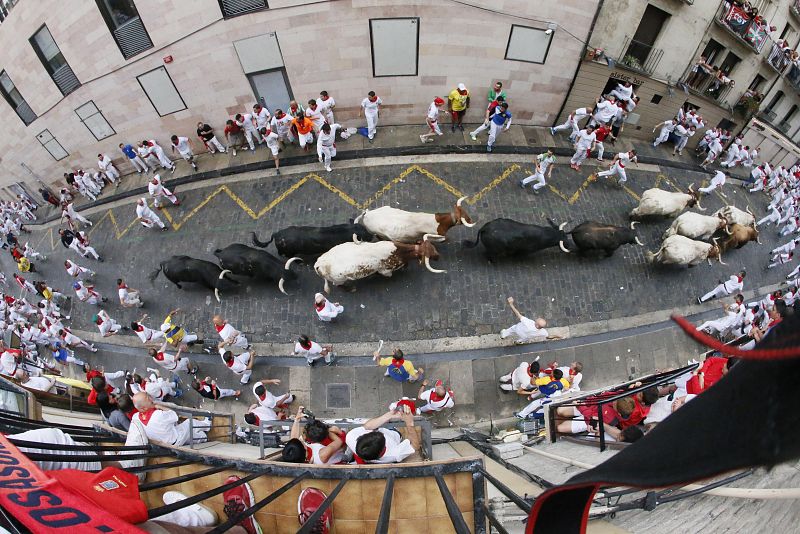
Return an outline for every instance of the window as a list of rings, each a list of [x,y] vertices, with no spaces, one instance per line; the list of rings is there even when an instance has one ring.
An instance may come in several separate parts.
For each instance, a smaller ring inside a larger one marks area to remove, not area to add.
[[[162,66],[140,75],[137,78],[143,90],[159,115],[163,116],[186,109],[186,105],[171,79],[165,67]]]
[[[505,55],[505,60],[511,60],[528,62],[541,64],[545,63],[551,42],[553,34],[551,30],[533,28],[516,25],[512,25],[508,43]]]
[[[724,49],[723,45],[716,41],[712,39],[710,39],[703,51],[701,55],[706,58],[706,62],[711,65],[716,64],[716,61],[721,54]]]
[[[419,18],[395,18],[391,19],[369,19],[372,56],[373,77],[387,76],[414,76],[418,75]]]
[[[101,111],[98,109],[92,100],[75,109],[75,111],[81,121],[89,130],[98,141],[114,135],[116,133],[104,117]]]
[[[651,98],[651,103],[655,104],[659,104],[660,103],[662,99],[662,95],[656,94],[654,94]]]
[[[241,15],[268,8],[268,4],[266,0],[218,0],[223,17],[226,18],[235,17]]]
[[[762,84],[766,81],[765,78],[758,74],[757,74],[751,83],[748,87],[750,90],[754,90],[755,91],[759,89]]]
[[[722,72],[729,76],[737,64],[742,60],[732,52],[728,52],[728,53],[725,59],[719,67]]]
[[[780,35],[780,40],[781,40],[785,39],[788,35],[794,31],[790,24],[787,23],[784,28]]]
[[[65,158],[69,155],[66,151],[47,129],[46,129],[36,136],[39,141],[42,145],[55,160],[59,161]]]
[[[125,59],[128,59],[154,46],[140,18],[133,0],[95,0],[105,21]]]
[[[798,110],[798,106],[796,105],[792,105],[792,106],[783,119],[783,122],[789,123],[794,117],[796,114]]]
[[[42,26],[29,40],[37,55],[55,83],[64,96],[68,95],[80,86],[80,83],[67,62],[53,38],[49,30],[46,26]]]
[[[37,117],[30,107],[18,91],[6,72],[2,71],[0,74],[0,91],[5,99],[18,115],[25,125],[31,124]]]
[[[653,51],[653,47],[664,25],[669,18],[670,14],[651,5],[647,6],[632,40],[631,40],[623,59],[628,58],[631,60],[636,60],[638,64],[644,66]]]
[[[772,99],[768,105],[766,109],[767,112],[771,112],[783,98],[784,96],[784,92],[779,90]]]
[[[723,130],[732,131],[736,128],[736,123],[733,122],[727,119],[721,119],[717,126],[717,128],[719,128]]]

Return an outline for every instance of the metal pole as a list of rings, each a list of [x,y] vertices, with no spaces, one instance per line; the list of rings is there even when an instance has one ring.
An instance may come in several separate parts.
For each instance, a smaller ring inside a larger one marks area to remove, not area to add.
[[[473,502],[474,509],[473,514],[474,528],[475,534],[486,534],[486,520],[487,518],[485,496],[486,489],[485,484],[485,479],[482,472],[480,470],[472,472],[472,480]]]
[[[230,442],[233,444],[237,443],[236,442],[236,437],[234,427],[234,417],[231,413],[231,415],[229,415],[229,430]]]
[[[603,410],[604,403],[598,403],[598,427],[600,446],[600,451],[603,452],[606,448],[604,427]]]
[[[470,534],[470,531],[462,514],[449,489],[440,472],[436,471],[434,476],[445,504],[449,516],[453,524],[456,534]]]
[[[194,439],[193,426],[194,428],[193,421],[193,417],[191,413],[189,413],[189,418],[190,440],[190,444],[189,442],[190,449],[194,449]]]
[[[375,533],[378,534],[387,534],[388,532],[391,507],[393,496],[393,489],[395,476],[394,473],[390,473],[386,480],[383,498],[382,497],[381,507],[376,526]]]
[[[264,460],[265,453],[264,434],[264,430],[263,421],[259,421],[259,428],[258,426],[259,434],[259,440],[260,454],[259,458]]]

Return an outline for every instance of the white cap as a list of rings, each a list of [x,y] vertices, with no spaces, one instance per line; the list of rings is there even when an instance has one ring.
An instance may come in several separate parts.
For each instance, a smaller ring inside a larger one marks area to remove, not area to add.
[[[466,89],[466,88],[465,84],[461,83],[459,83],[457,87],[459,91],[465,91]]]

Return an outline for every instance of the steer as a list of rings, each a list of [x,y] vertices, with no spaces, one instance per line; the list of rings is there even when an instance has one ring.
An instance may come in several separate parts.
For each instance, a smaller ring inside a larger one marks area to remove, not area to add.
[[[443,273],[447,271],[435,269],[430,266],[430,260],[438,260],[439,254],[429,239],[444,240],[443,236],[425,234],[421,242],[413,244],[385,241],[371,243],[355,241],[338,245],[320,256],[314,266],[316,273],[325,280],[324,292],[330,293],[330,284],[339,286],[377,273],[390,278],[393,272],[405,266],[413,259],[418,259],[432,273]]]
[[[699,198],[700,194],[693,189],[693,184],[689,184],[688,193],[670,192],[655,188],[649,189],[644,192],[639,202],[639,205],[630,212],[630,218],[637,219],[650,216],[675,217],[687,207],[692,207],[696,204],[701,211],[705,211],[700,204]]]
[[[630,228],[610,225],[592,221],[586,221],[575,227],[570,233],[573,241],[581,253],[603,251],[607,257],[612,256],[615,250],[623,244],[632,244],[643,245],[636,234],[634,227],[638,223],[634,221],[630,223]],[[559,245],[562,251],[569,253],[563,241],[559,241]]]
[[[185,256],[173,256],[169,259],[161,262],[158,269],[149,274],[148,278],[152,284],[162,270],[165,277],[176,285],[178,289],[182,289],[181,282],[189,282],[201,284],[209,289],[213,289],[216,299],[220,301],[219,290],[225,291],[239,285],[238,281],[229,278],[230,271],[222,269],[214,263]]]
[[[669,228],[664,232],[663,237],[666,238],[673,235],[681,235],[693,239],[700,239],[704,240],[708,239],[718,230],[723,230],[730,235],[727,221],[723,216],[718,213],[713,216],[708,216],[692,212],[685,212],[675,219]]]
[[[298,256],[305,257],[316,257],[337,245],[351,241],[354,234],[361,240],[371,241],[373,237],[363,225],[349,223],[323,227],[301,226],[291,226],[273,233],[269,241],[265,242],[259,241],[255,233],[252,233],[253,244],[261,248],[266,248],[273,240],[279,255],[289,258]]]
[[[291,270],[291,264],[296,261],[303,261],[299,257],[294,257],[284,262],[267,252],[241,244],[232,244],[222,249],[215,249],[214,254],[218,258],[223,269],[229,270],[234,274],[256,278],[260,280],[278,281],[278,288],[284,295],[288,295],[284,289],[284,282],[297,279],[297,274]]]
[[[410,243],[416,243],[426,234],[445,236],[449,229],[459,224],[470,227],[475,225],[462,206],[462,201],[468,197],[461,197],[457,201],[452,211],[440,213],[430,213],[410,212],[386,206],[370,211],[365,211],[355,219],[355,222],[363,224],[367,230],[383,239],[397,242]]]
[[[750,226],[746,226],[736,223],[732,225],[731,224],[729,236],[722,242],[722,250],[727,251],[733,248],[741,248],[749,242],[752,241],[756,241],[759,245],[760,243],[758,230],[754,227]]]
[[[506,218],[499,218],[488,222],[482,226],[475,241],[464,241],[463,246],[467,248],[475,248],[479,242],[483,242],[487,259],[492,263],[499,257],[509,256],[514,257],[525,256],[544,249],[557,246],[567,239],[567,234],[563,231],[564,223],[557,227],[553,221],[549,219],[550,227],[522,223]]]
[[[724,217],[729,225],[736,224],[747,226],[755,227],[756,219],[754,215],[750,210],[749,205],[744,212],[735,206],[729,205],[721,208],[713,214]]]
[[[673,235],[664,240],[660,249],[655,253],[647,251],[646,256],[647,262],[654,263],[695,266],[705,260],[711,265],[711,258],[717,258],[720,264],[724,265],[726,264],[722,261],[721,250],[715,239],[713,245],[701,241],[697,241],[680,235]]]

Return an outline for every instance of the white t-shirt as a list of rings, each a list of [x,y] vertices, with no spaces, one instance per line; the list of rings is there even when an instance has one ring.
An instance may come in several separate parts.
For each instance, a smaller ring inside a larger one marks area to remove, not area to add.
[[[314,124],[315,128],[319,129],[325,121],[324,117],[319,106],[317,104],[316,109],[312,109],[311,106],[305,109],[305,114]]]
[[[242,115],[242,122],[236,121],[235,122],[238,126],[242,127],[247,130],[252,131],[256,128],[253,123],[253,118],[254,118],[253,114],[247,113]]]
[[[332,97],[328,97],[325,101],[321,98],[316,100],[318,108],[321,113],[325,115],[329,113],[335,106],[335,102]]]
[[[145,425],[140,417],[141,413],[138,412],[132,416],[144,425],[146,435],[149,439],[161,441],[170,444],[183,444],[178,442],[180,435],[177,428],[178,418],[176,412],[169,410],[164,410],[156,409]]]
[[[260,113],[254,114],[258,129],[266,127],[269,123],[271,118],[271,114],[266,107],[262,107]]]
[[[590,133],[586,130],[580,130],[577,135],[577,139],[576,142],[577,148],[585,150],[589,148],[596,140],[596,136],[594,132]]]
[[[42,377],[30,377],[28,381],[23,384],[25,387],[41,391],[49,391],[52,387],[49,379]]]
[[[245,352],[238,355],[234,355],[232,362],[230,366],[223,358],[223,364],[229,368],[233,372],[237,374],[242,374],[245,370],[246,372],[251,356],[249,352]],[[225,353],[228,349],[224,348],[220,348],[219,351],[221,357],[223,357]]]
[[[517,368],[512,372],[512,385],[516,388],[521,387],[525,389],[532,389],[531,379],[533,378],[528,373],[529,364],[526,362],[521,362]]]
[[[270,133],[266,135],[265,140],[268,147],[273,155],[277,155],[279,153],[280,149],[279,137],[277,133],[271,130]]]
[[[535,321],[523,316],[517,326],[517,333],[521,339],[529,339],[541,337],[547,338],[548,334],[547,330],[543,328],[540,329],[536,327]]]
[[[7,351],[4,351],[0,357],[0,366],[2,369],[3,374],[11,376],[13,375],[17,368],[17,364],[16,359],[14,354]]]
[[[431,120],[432,122],[436,122],[438,119],[440,110],[439,109],[437,105],[433,102],[432,102],[428,110],[427,114],[427,118]]]
[[[364,98],[361,103],[361,107],[364,108],[365,114],[371,115],[375,115],[378,113],[379,107],[382,103],[381,97],[376,97],[376,99],[373,103],[369,98]]]
[[[285,114],[280,118],[274,115],[271,121],[272,130],[276,131],[280,134],[284,134],[289,131],[292,118],[289,114]]]
[[[260,421],[274,421],[278,420],[278,416],[273,409],[260,405],[250,411],[249,413],[253,413]]]
[[[294,349],[294,353],[300,355],[306,356],[309,355],[320,354],[323,350],[321,345],[311,340],[311,346],[307,349],[301,346],[299,342],[296,343]]]
[[[397,463],[401,462],[410,455],[414,454],[415,450],[408,439],[402,439],[401,435],[395,430],[383,428],[376,429],[385,436],[385,453],[380,458],[366,463],[376,463],[380,464],[387,463]],[[351,430],[346,434],[346,444],[355,454],[357,441],[359,437],[372,431],[362,426]]]
[[[595,118],[598,122],[605,123],[612,119],[617,113],[618,107],[613,103],[609,101],[605,100],[597,104],[597,108],[595,114]]]
[[[221,330],[217,331],[219,335],[223,341],[227,341],[229,337],[238,332],[234,327],[227,323],[226,323]]]
[[[142,327],[141,331],[135,330],[136,335],[139,337],[142,343],[146,343],[151,340],[155,338],[159,338],[164,336],[163,333],[150,328],[138,323]],[[161,333],[162,335],[157,335]]]
[[[176,355],[171,354],[166,352],[157,352],[155,357],[153,357],[154,362],[168,370],[172,370],[176,369],[178,365],[177,362]]]
[[[257,401],[259,405],[265,408],[274,409],[277,405],[277,398],[267,389],[267,385],[259,381],[253,384],[253,392],[256,397]],[[265,387],[265,392],[264,397],[260,397],[255,393],[256,388],[261,385]]]
[[[188,141],[188,137],[178,137],[178,143],[174,145],[176,147],[180,154],[186,154],[191,153],[191,148]]]
[[[339,124],[330,125],[330,133],[325,133],[324,131],[320,131],[318,135],[318,147],[321,151],[322,148],[330,148],[334,146],[336,138],[336,134],[337,130],[341,127]]]
[[[338,464],[342,462],[344,458],[344,450],[340,449],[333,453],[329,458],[327,462],[323,462],[319,455],[321,450],[326,447],[320,443],[306,443],[306,444],[312,452],[311,460],[310,464],[321,465],[329,465]]]

